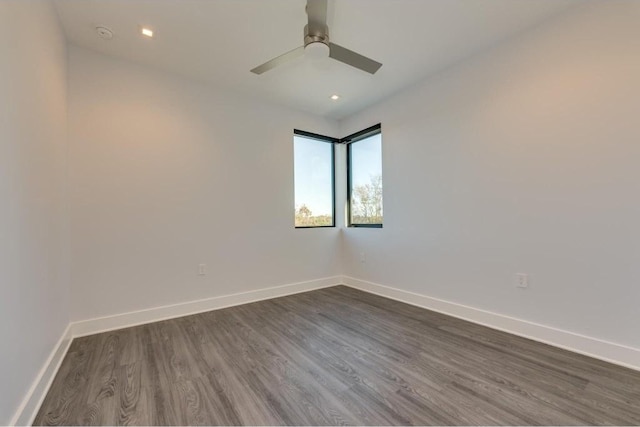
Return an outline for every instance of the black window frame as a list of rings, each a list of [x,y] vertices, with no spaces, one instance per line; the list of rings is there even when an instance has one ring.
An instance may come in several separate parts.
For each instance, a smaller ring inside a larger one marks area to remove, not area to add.
[[[294,228],[297,229],[336,228],[336,190],[335,167],[335,144],[340,143],[340,139],[305,131],[297,129],[294,129],[294,136],[299,136],[324,142],[331,144],[331,176],[332,184],[331,182],[332,198],[332,225],[304,226],[299,226],[295,225],[295,215],[294,218]],[[294,187],[295,185],[295,178],[294,180]]]
[[[379,123],[370,127],[352,134],[340,140],[341,143],[347,144],[346,162],[347,164],[347,226],[351,228],[383,228],[383,223],[377,224],[364,224],[352,223],[352,204],[351,200],[352,186],[352,165],[351,144],[356,143],[362,140],[378,134],[382,134],[382,128],[381,123]]]

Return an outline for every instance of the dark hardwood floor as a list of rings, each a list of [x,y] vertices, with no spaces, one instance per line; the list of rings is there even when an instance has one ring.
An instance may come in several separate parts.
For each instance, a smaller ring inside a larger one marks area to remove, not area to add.
[[[122,424],[155,425],[219,424],[278,425],[413,425],[640,425],[640,373],[477,325],[342,286],[326,289],[75,339],[35,420],[35,425],[118,425]]]

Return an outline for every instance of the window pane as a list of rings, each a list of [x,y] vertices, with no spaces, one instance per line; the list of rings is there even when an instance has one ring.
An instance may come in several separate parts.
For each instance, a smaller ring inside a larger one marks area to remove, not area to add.
[[[333,214],[334,208],[333,185],[333,144],[325,141],[303,137],[299,135],[294,135],[295,181],[295,227],[334,226]]]
[[[381,134],[379,133],[349,144],[349,156],[350,162],[349,166],[350,182],[350,225],[382,225],[383,221],[382,168]]]

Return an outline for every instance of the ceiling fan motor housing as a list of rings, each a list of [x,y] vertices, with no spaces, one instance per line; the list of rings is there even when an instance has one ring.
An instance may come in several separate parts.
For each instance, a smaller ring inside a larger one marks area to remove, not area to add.
[[[310,28],[309,24],[304,26],[304,46],[306,47],[312,43],[322,43],[329,46],[329,33],[327,25],[319,25],[317,24]]]

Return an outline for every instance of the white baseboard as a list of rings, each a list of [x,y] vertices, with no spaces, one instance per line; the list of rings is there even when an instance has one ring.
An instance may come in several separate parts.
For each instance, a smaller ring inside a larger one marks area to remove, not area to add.
[[[11,421],[11,425],[31,425],[67,352],[73,338],[174,318],[264,300],[305,292],[341,284],[341,275],[326,278],[268,288],[177,304],[70,323],[50,355]]]
[[[458,318],[495,329],[540,342],[632,369],[640,371],[640,349],[630,347],[551,327],[455,303],[362,280],[347,276],[343,276],[342,281],[347,286],[367,292]]]
[[[263,300],[294,294],[341,284],[341,276],[334,276],[325,278],[245,292],[153,308],[75,322],[70,325],[73,338],[119,329],[205,312]]]
[[[47,360],[41,369],[29,390],[11,420],[10,425],[32,425],[35,417],[67,352],[72,340],[70,324],[68,325],[50,354]]]

